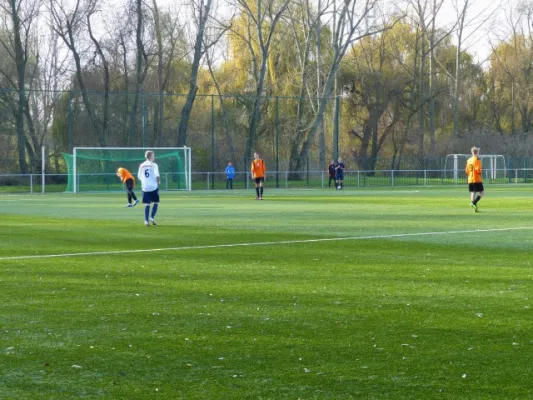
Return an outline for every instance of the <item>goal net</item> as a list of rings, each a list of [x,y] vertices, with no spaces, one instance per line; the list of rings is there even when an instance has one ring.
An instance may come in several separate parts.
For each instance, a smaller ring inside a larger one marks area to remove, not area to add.
[[[481,161],[483,170],[482,174],[484,180],[497,180],[502,178],[506,178],[507,174],[505,158],[503,155],[492,155],[478,155],[478,157]],[[446,156],[444,168],[444,178],[447,179],[452,180],[456,183],[460,180],[466,179],[465,170],[467,160],[473,155],[469,154],[450,154]]]
[[[139,166],[145,159],[145,151],[152,149],[155,153],[155,161],[158,165],[161,177],[160,190],[191,190],[191,151],[190,147],[174,148],[118,148],[86,147],[75,147],[72,154],[63,153],[68,169],[68,177],[67,192],[110,191],[123,190],[123,185],[116,175],[116,171],[120,167],[128,169],[136,179]]]

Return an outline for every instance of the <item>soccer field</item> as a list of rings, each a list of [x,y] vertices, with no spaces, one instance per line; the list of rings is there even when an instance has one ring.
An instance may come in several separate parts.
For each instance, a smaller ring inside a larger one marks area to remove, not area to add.
[[[265,201],[255,201],[254,190],[162,193],[156,226],[144,227],[143,205],[125,209],[125,193],[101,194],[0,195],[0,399],[425,399],[532,399],[533,391],[533,188],[526,186],[487,186],[478,214],[471,211],[467,188],[398,188],[347,190],[265,190]]]

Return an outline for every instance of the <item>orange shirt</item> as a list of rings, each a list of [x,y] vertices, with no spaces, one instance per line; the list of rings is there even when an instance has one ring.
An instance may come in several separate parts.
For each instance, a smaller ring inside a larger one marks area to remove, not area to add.
[[[251,170],[252,178],[264,178],[266,173],[266,167],[264,161],[261,159],[256,159],[258,160],[253,160],[251,164]]]
[[[122,182],[126,182],[127,181],[125,180],[132,179],[133,183],[133,188],[135,185],[135,180],[132,175],[127,169],[123,168],[118,168],[117,173],[117,177],[118,175]]]
[[[482,164],[477,156],[472,156],[474,157],[469,158],[466,165],[465,172],[468,177],[468,183],[482,183]]]

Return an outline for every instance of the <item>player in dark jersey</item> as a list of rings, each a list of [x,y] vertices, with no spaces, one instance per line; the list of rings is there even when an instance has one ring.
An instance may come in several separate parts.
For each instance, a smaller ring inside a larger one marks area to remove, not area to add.
[[[331,182],[333,181],[334,184],[336,184],[335,175],[336,175],[335,164],[334,160],[331,160],[329,165],[328,166],[328,176],[329,178],[328,183],[328,187],[331,187]]]
[[[335,167],[336,173],[335,178],[336,180],[337,190],[342,190],[344,185],[344,173],[345,165],[342,161],[342,158],[339,157],[337,163]]]

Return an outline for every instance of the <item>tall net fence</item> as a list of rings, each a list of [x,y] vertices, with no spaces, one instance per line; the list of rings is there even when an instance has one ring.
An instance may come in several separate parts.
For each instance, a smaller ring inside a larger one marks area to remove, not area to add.
[[[369,177],[377,170],[446,170],[445,155],[420,158],[413,146],[413,136],[401,154],[395,154],[390,150],[401,144],[397,136],[391,135],[378,156],[372,156],[369,151],[362,155],[360,141],[356,137],[358,120],[354,114],[354,106],[351,100],[338,97],[325,99],[289,97],[261,97],[255,132],[250,131],[255,95],[197,95],[188,121],[185,145],[192,148],[192,172],[211,173],[210,179],[222,182],[224,178],[222,172],[229,161],[236,167],[238,177],[248,171],[251,153],[258,151],[266,163],[268,171],[290,172],[287,178],[305,184],[311,171],[324,171],[329,161],[338,155],[343,157],[347,170],[362,171]],[[73,147],[177,147],[182,110],[186,101],[186,95],[178,94],[100,92],[60,91],[28,91],[31,121],[26,117],[22,131],[18,129],[12,105],[17,95],[15,91],[0,90],[0,161],[0,184],[6,185],[19,179],[6,174],[39,174],[42,166],[40,147],[44,145],[46,149],[45,159],[46,171],[52,183],[66,183],[68,176],[68,166],[62,153],[72,154]],[[533,166],[533,157],[502,153],[505,158],[505,168],[525,170]],[[319,101],[327,101],[324,118],[311,137],[310,133]],[[205,176],[192,177],[203,184]],[[440,178],[439,172],[432,172],[434,178]],[[279,182],[282,176],[277,174],[273,177]]]

